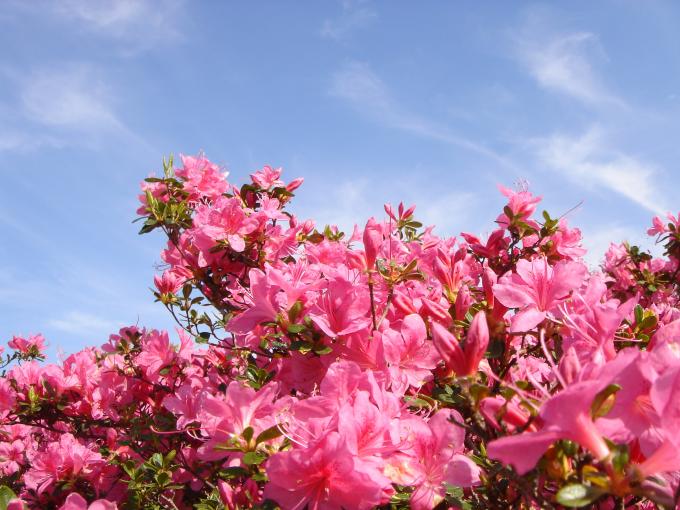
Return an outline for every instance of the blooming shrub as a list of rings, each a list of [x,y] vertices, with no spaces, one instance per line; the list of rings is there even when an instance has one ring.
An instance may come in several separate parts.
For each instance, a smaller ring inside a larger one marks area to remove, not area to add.
[[[675,507],[680,493],[680,317],[679,298],[680,223],[675,217],[655,218],[649,231],[665,248],[665,258],[656,258],[629,244],[612,244],[599,271],[590,271],[583,262],[580,231],[546,212],[535,216],[540,199],[529,192],[500,188],[508,201],[487,240],[465,233],[459,238],[441,238],[415,220],[415,208],[385,206],[386,215],[348,233],[298,219],[285,209],[303,180],[281,181],[281,170],[267,167],[251,175],[251,182],[237,188],[217,166],[202,156],[183,157],[180,168],[165,160],[163,176],[145,179],[140,200],[141,233],[160,231],[168,241],[161,255],[166,270],[154,277],[154,297],[177,320],[176,334],[127,326],[100,347],[84,349],[58,364],[42,364],[43,336],[13,337],[0,384],[0,510],[28,508],[72,510],[151,509],[209,509],[530,508],[596,507],[605,509]]]

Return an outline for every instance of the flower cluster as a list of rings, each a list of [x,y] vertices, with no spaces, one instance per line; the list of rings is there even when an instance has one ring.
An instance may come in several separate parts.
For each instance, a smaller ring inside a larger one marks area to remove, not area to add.
[[[141,233],[160,231],[168,242],[161,255],[165,268],[153,278],[155,299],[177,321],[176,341],[167,332],[128,327],[111,336],[104,345],[75,353],[59,364],[43,364],[44,337],[12,338],[0,386],[0,509],[114,510],[133,509],[218,509],[523,508],[528,509],[594,506],[601,508],[675,508],[680,492],[680,223],[655,218],[649,233],[665,246],[665,257],[656,259],[636,246],[612,244],[600,269],[591,271],[584,262],[580,231],[546,212],[535,215],[541,199],[526,190],[500,189],[508,202],[485,240],[469,233],[443,239],[414,219],[415,207],[385,205],[385,218],[372,218],[349,234],[299,219],[286,209],[302,179],[283,182],[280,169],[264,167],[240,188],[232,184],[219,166],[200,156],[164,161],[164,175],[144,180],[140,202]]]

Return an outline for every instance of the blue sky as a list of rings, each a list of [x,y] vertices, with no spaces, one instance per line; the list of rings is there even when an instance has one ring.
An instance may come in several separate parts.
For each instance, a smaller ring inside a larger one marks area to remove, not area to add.
[[[159,167],[162,155],[202,151],[229,170],[231,182],[239,182],[265,163],[284,167],[287,177],[306,177],[294,210],[302,216],[348,226],[380,212],[385,201],[417,203],[417,217],[439,226],[439,233],[489,232],[502,202],[495,185],[527,181],[552,213],[561,214],[583,201],[583,205],[569,215],[572,224],[582,227],[594,263],[612,238],[646,242],[644,232],[654,212],[678,209],[680,145],[680,5],[669,1],[618,1],[549,3],[499,2],[429,2],[414,10],[410,2],[200,2],[152,0],[29,2],[7,0],[0,7],[0,307],[0,338],[40,331],[49,339],[51,357],[102,342],[121,325],[172,326],[163,308],[154,303],[149,290],[162,242],[160,235],[139,237],[133,223],[139,181]]]

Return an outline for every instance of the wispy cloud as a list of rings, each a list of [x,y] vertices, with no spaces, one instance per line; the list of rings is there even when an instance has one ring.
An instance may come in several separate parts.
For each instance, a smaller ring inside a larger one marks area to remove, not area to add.
[[[625,226],[618,223],[583,228],[583,245],[588,251],[584,258],[587,263],[593,268],[597,268],[604,259],[604,255],[612,242],[618,243],[626,241],[632,244],[640,246],[643,250],[648,250],[655,256],[661,256],[661,248],[657,245],[653,244],[650,237],[646,235],[645,229],[641,228],[637,230],[627,225]]]
[[[48,126],[63,127],[88,131],[94,128],[106,130],[125,130],[124,126],[115,114],[111,105],[111,94],[93,68],[84,64],[62,66],[57,69],[39,69],[23,80],[20,96],[23,112],[28,119],[34,122]]]
[[[63,19],[76,23],[81,29],[94,35],[115,39],[127,52],[148,49],[158,43],[177,39],[181,34],[177,26],[183,4],[183,0],[106,0],[100,1],[78,0],[65,0],[54,4],[54,12]]]
[[[385,126],[414,134],[418,136],[458,147],[473,152],[490,159],[504,167],[515,169],[515,165],[507,158],[483,144],[459,135],[454,132],[448,127],[429,120],[400,106],[393,98],[388,88],[379,76],[375,74],[368,64],[359,62],[350,62],[333,75],[330,93],[346,101],[360,113]]]
[[[404,177],[395,181],[389,181],[382,179],[378,182],[370,177],[376,173],[369,171],[365,172],[366,176],[340,180],[329,190],[324,179],[306,183],[312,187],[305,192],[311,196],[297,206],[294,212],[302,218],[314,218],[320,228],[327,224],[336,225],[347,234],[351,233],[355,224],[362,227],[367,219],[372,216],[379,218],[386,217],[382,203],[396,204],[403,201],[407,206],[416,205],[415,217],[426,226],[435,226],[435,233],[442,236],[456,235],[463,229],[470,227],[469,221],[479,215],[480,197],[470,191],[433,189],[424,185],[420,176],[427,173],[426,169],[420,168],[401,171],[395,170],[395,174]],[[356,170],[349,173],[357,174]]]
[[[626,103],[609,89],[596,69],[595,62],[606,60],[604,52],[596,35],[585,31],[580,31],[563,34],[545,33],[546,20],[533,18],[524,28],[514,34],[515,52],[517,58],[539,85],[545,89],[569,96],[589,105],[604,105],[625,107]]]
[[[61,317],[52,319],[47,322],[48,326],[63,332],[75,334],[85,334],[95,336],[111,332],[120,327],[120,323],[99,317],[91,314],[78,311],[72,311]]]
[[[654,165],[609,147],[604,130],[594,125],[581,136],[573,136],[558,134],[545,138],[535,139],[532,144],[541,163],[571,179],[593,188],[605,188],[620,194],[656,214],[664,210],[663,194],[655,187],[657,169]]]
[[[338,40],[342,40],[356,30],[364,28],[372,23],[377,17],[376,11],[370,6],[366,0],[344,0],[342,3],[342,11],[338,17],[324,20],[320,33],[322,37]]]
[[[11,85],[13,97],[0,106],[6,115],[6,121],[0,132],[0,151],[28,151],[46,147],[83,146],[99,146],[103,140],[123,140],[132,147],[148,150],[148,144],[136,133],[129,128],[121,118],[116,108],[119,99],[107,82],[104,75],[97,67],[81,62],[69,62],[37,67],[30,71],[21,73],[11,69],[4,69],[3,74]]]

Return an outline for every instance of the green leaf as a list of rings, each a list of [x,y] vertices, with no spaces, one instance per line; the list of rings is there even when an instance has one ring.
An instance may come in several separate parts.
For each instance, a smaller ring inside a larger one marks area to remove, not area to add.
[[[274,439],[282,435],[281,431],[277,425],[275,425],[263,431],[257,436],[256,440],[256,444],[260,444],[260,443]]]
[[[658,318],[654,315],[650,315],[645,317],[640,321],[638,322],[640,331],[641,330],[649,330],[655,328],[658,322]]]
[[[288,312],[288,317],[290,322],[293,323],[299,316],[303,309],[303,304],[302,302],[298,300],[291,307]]]
[[[156,474],[154,478],[156,482],[160,487],[164,487],[170,483],[171,479],[171,477],[169,473],[165,471],[160,471],[160,472]]]
[[[260,453],[251,451],[244,454],[242,461],[246,465],[258,465],[263,462],[266,458],[266,456]]]
[[[244,438],[246,442],[250,442],[254,434],[254,432],[253,428],[249,426],[244,429],[242,433],[242,437]]]
[[[603,390],[596,395],[591,405],[591,414],[594,419],[605,416],[611,409],[614,403],[615,395],[621,388],[621,386],[617,384],[610,384]]]
[[[315,346],[313,350],[314,353],[320,356],[324,355],[329,354],[333,351],[331,347],[324,345],[320,344]]]
[[[302,332],[307,328],[304,324],[289,324],[287,328],[288,333],[294,334],[298,334]]]
[[[6,510],[8,505],[11,500],[17,498],[17,496],[8,486],[2,485],[4,486],[0,486],[0,510]]]
[[[599,498],[604,493],[601,490],[593,487],[582,484],[570,484],[561,488],[556,495],[556,500],[558,503],[567,507],[574,508],[582,507],[590,504]]]
[[[644,311],[641,305],[636,305],[634,309],[635,322],[638,324],[642,323],[643,317],[643,313]]]

